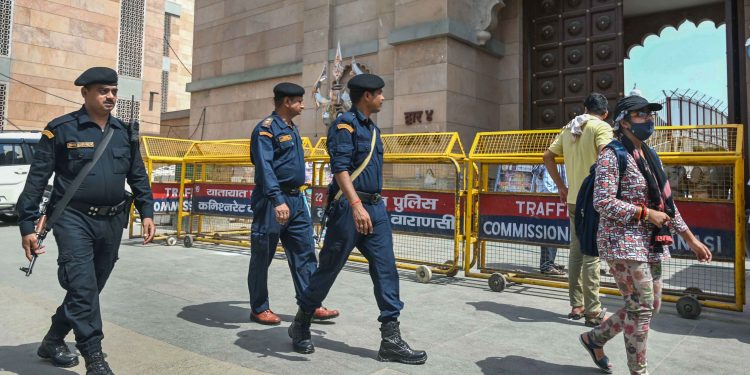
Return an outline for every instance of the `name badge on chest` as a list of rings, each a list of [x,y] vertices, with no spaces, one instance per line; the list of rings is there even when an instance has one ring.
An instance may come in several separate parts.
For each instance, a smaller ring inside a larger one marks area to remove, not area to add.
[[[88,148],[94,148],[96,143],[92,142],[67,142],[65,146],[69,149]]]

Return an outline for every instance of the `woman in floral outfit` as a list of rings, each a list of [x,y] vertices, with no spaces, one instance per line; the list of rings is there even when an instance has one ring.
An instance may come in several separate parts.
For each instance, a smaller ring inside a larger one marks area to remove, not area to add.
[[[593,199],[595,209],[600,215],[597,243],[601,259],[609,263],[613,275],[626,305],[592,330],[581,335],[580,340],[598,367],[606,373],[612,373],[612,367],[604,353],[603,346],[623,330],[630,374],[647,374],[646,346],[649,327],[652,316],[658,312],[661,303],[662,281],[662,262],[670,258],[669,247],[673,243],[672,234],[679,234],[701,262],[711,261],[711,253],[690,231],[673,202],[668,180],[656,152],[644,143],[654,131],[653,111],[661,110],[662,105],[650,103],[640,96],[630,96],[618,101],[615,112],[615,135],[627,151],[627,163],[623,176],[620,176],[616,152],[609,146],[602,150],[597,161],[595,187]]]

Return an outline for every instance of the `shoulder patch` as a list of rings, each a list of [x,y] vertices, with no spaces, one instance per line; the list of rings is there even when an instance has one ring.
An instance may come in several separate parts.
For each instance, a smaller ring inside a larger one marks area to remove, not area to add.
[[[53,139],[54,137],[54,133],[53,133],[49,130],[43,130],[41,134],[49,139]]]
[[[273,119],[272,117],[268,117],[262,122],[262,126],[268,128],[270,127],[273,121]]]
[[[285,142],[290,141],[294,138],[290,135],[286,134],[287,135],[282,135],[278,138],[279,142]]]
[[[273,138],[273,135],[271,133],[264,131],[260,131],[259,134],[261,136],[267,136],[265,137]]]
[[[336,126],[338,130],[345,129],[350,133],[354,133],[354,130],[351,125],[344,123],[340,123]]]

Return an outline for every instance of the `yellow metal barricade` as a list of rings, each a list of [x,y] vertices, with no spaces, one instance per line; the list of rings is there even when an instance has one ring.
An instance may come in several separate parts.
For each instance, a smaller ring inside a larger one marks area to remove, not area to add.
[[[236,139],[205,141],[196,141],[144,136],[142,140],[147,171],[151,179],[154,195],[158,234],[157,239],[165,239],[168,245],[175,245],[181,237],[185,246],[189,247],[196,241],[245,246],[249,245],[249,235],[252,218],[249,201],[254,185],[254,168],[250,161],[250,139]],[[306,155],[312,148],[310,138],[302,137]],[[135,215],[131,215],[131,223],[135,221]],[[134,237],[132,224],[130,236]]]
[[[155,240],[171,239],[169,241],[176,243],[173,239],[180,234],[185,223],[183,206],[185,199],[189,197],[192,186],[190,181],[185,179],[185,175],[191,175],[192,171],[188,170],[184,162],[184,158],[195,143],[194,141],[159,137],[145,136],[141,138],[141,148],[144,161],[151,185],[155,202],[154,211],[154,219],[157,230]],[[141,233],[135,233],[134,223],[139,220],[133,209],[130,216],[129,238],[142,237]]]
[[[190,225],[184,240],[184,245],[190,247],[195,241],[244,247],[248,248],[253,215],[250,204],[250,198],[255,186],[254,181],[254,167],[250,161],[250,139],[228,140],[197,142],[185,158],[186,164],[194,166],[195,174],[192,178],[194,184],[191,202]],[[309,138],[302,136],[302,145],[307,155],[313,146]]]
[[[701,306],[741,311],[745,303],[744,198],[742,146],[742,125],[722,125],[718,126],[685,126],[657,127],[649,142],[658,152],[668,175],[677,207],[692,232],[712,251],[713,261],[709,264],[699,263],[681,237],[676,237],[671,259],[663,264],[664,301],[676,302],[681,316],[692,318],[699,316]],[[560,131],[517,131],[477,133],[469,157],[473,167],[469,169],[470,192],[467,199],[466,223],[470,223],[470,240],[466,241],[464,270],[467,277],[488,278],[491,289],[501,292],[509,282],[568,288],[566,276],[551,276],[540,273],[540,258],[544,247],[561,248],[557,255],[565,265],[570,231],[566,207],[555,193],[537,193],[533,186],[541,182],[535,171],[542,163],[542,155]],[[619,294],[611,274],[601,277],[602,293]]]
[[[461,205],[464,176],[465,153],[457,133],[431,133],[427,134],[402,134],[382,135],[384,148],[383,195],[390,218],[393,231],[394,250],[399,268],[415,270],[419,281],[428,283],[433,272],[453,276],[460,270],[461,245],[463,240],[462,210]],[[314,174],[312,195],[313,217],[315,224],[319,226],[327,191],[326,187],[332,178],[328,165],[328,156],[325,149],[326,140],[322,137],[311,152]],[[365,258],[355,250],[349,260],[366,262]]]

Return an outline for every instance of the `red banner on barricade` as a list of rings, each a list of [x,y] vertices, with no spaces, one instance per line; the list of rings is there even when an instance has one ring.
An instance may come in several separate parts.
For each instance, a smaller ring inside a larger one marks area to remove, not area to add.
[[[154,200],[154,211],[157,214],[172,213],[177,213],[178,209],[180,183],[152,183],[151,187]],[[192,184],[184,184],[183,203],[182,212],[190,212],[191,208]]]
[[[480,197],[479,212],[479,238],[485,240],[516,242],[540,245],[565,246],[569,244],[570,232],[567,205],[560,202],[558,196],[541,196],[514,194],[482,193]],[[687,201],[678,201],[676,204],[684,220],[696,236],[703,242],[716,257],[733,259],[735,250],[734,219],[734,206],[730,203],[722,203]],[[675,235],[675,246],[670,250],[677,254],[686,254],[691,251],[681,237]]]

